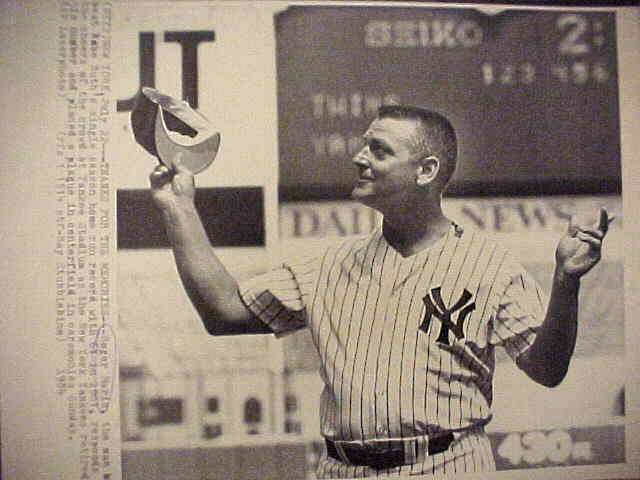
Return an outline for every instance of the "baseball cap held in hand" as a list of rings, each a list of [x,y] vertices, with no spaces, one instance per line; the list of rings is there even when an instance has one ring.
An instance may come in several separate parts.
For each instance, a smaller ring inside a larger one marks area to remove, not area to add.
[[[181,152],[181,163],[194,174],[203,171],[214,161],[220,145],[220,133],[216,132],[207,118],[189,106],[187,102],[178,100],[149,87],[143,87],[136,97],[136,101],[130,119],[135,140],[148,152],[156,157],[167,167],[172,168],[174,158]]]

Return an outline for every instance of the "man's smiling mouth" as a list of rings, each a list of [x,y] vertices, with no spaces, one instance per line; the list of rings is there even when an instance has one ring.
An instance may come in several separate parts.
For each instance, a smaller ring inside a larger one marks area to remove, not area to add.
[[[369,173],[365,170],[361,171],[360,170],[358,177],[358,181],[362,181],[363,182],[368,181],[372,181],[374,180],[374,176],[370,173]]]

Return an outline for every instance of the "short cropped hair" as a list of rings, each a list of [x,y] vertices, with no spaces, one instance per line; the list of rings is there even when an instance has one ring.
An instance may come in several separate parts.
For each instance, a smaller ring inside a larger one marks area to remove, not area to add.
[[[449,120],[441,114],[434,111],[411,105],[386,105],[379,108],[378,113],[378,118],[408,119],[416,121],[419,126],[419,134],[415,140],[414,149],[415,153],[423,156],[434,155],[440,160],[440,169],[437,179],[443,191],[454,173],[457,161],[457,139],[455,131]]]

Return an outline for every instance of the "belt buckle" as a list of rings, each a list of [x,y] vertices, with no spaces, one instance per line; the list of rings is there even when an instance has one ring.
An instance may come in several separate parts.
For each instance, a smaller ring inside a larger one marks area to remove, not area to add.
[[[376,470],[389,469],[422,461],[425,457],[446,451],[455,438],[452,432],[447,432],[443,434],[410,439],[400,441],[396,440],[355,443],[331,442],[338,455],[342,461],[347,460],[350,464],[366,466]]]
[[[455,438],[453,432],[448,432],[443,434],[434,436],[428,438],[427,447],[427,455],[431,456],[446,451],[454,440]]]
[[[382,445],[377,445],[374,443],[363,443],[367,466],[376,470],[383,470],[397,467],[405,464],[405,458],[404,445],[401,443],[392,447],[392,442],[383,441],[385,442],[378,442]]]

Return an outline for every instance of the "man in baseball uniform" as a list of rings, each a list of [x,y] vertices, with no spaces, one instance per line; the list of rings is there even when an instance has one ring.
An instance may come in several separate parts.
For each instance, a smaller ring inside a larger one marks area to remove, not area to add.
[[[484,426],[491,420],[492,386],[495,347],[503,346],[520,368],[536,382],[551,387],[563,381],[576,343],[579,279],[598,262],[610,219],[604,208],[594,225],[571,225],[557,247],[553,285],[548,299],[510,252],[478,232],[455,224],[442,213],[441,196],[455,169],[457,151],[456,134],[447,119],[434,112],[410,106],[383,106],[364,135],[364,148],[352,159],[359,172],[352,197],[383,214],[383,226],[364,238],[344,240],[326,248],[320,255],[287,262],[280,268],[239,285],[225,269],[212,250],[194,205],[194,177],[179,164],[172,170],[159,165],[150,176],[154,201],[163,215],[181,279],[208,332],[214,335],[272,333],[278,336],[309,327],[321,362],[321,375],[325,384],[321,399],[321,427],[328,451],[318,466],[318,478],[347,478],[493,471],[496,467]]]

